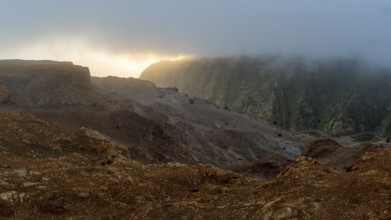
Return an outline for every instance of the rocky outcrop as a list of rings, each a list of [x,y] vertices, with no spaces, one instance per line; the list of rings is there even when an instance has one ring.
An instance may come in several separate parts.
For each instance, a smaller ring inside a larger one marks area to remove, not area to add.
[[[57,156],[77,152],[85,155],[93,160],[98,159],[100,161],[105,158],[111,158],[113,160],[129,157],[129,153],[126,147],[115,143],[106,136],[96,131],[85,128],[81,128],[74,131],[71,131],[62,127],[57,124],[49,123],[34,116],[16,113],[8,114],[3,114],[0,114],[0,146],[3,152],[20,155],[27,155],[37,157]]]
[[[363,155],[363,154],[372,149],[375,148],[375,145],[368,143],[358,143],[348,146],[343,145],[332,139],[318,139],[309,143],[302,155],[302,156],[312,158],[316,160],[320,164],[324,166],[331,167],[340,170],[352,170],[352,164],[356,163]]]
[[[9,60],[0,60],[0,84],[4,85],[12,95],[10,100],[17,104],[22,105],[35,106],[78,103],[89,104],[99,101],[99,97],[93,91],[88,68],[74,65],[69,62],[39,61]]]
[[[156,86],[152,83],[148,81],[141,80],[133,78],[126,78],[114,77],[111,76],[107,77],[102,77],[104,78],[96,77],[91,78],[93,84],[95,88],[99,93],[104,95],[108,95],[114,98],[128,99],[135,100],[139,100],[158,97],[161,93]]]
[[[340,144],[335,141],[331,139],[319,139],[310,143],[306,150],[303,154],[303,156],[309,157],[317,159],[324,158],[328,157],[330,154],[343,147]]]
[[[158,87],[171,87],[176,86],[180,92],[186,93],[191,96],[209,100],[221,107],[266,119],[279,126],[292,130],[299,130],[318,129],[334,135],[339,135],[375,131],[386,135],[391,133],[391,74],[391,69],[376,68],[354,60],[345,60],[341,59],[317,61],[309,61],[298,58],[287,58],[267,56],[259,57],[224,58],[216,59],[203,59],[186,61],[160,62],[152,65],[143,72],[140,78],[154,82]]]

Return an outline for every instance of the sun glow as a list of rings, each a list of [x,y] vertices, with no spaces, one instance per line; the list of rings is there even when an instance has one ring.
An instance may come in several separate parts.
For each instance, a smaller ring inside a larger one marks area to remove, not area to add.
[[[171,61],[187,59],[191,58],[191,56],[185,55],[162,55],[158,53],[142,53],[138,52],[134,53],[116,53],[97,48],[87,40],[77,39],[57,40],[46,40],[27,45],[21,45],[17,48],[7,51],[0,51],[0,59],[17,59],[40,60],[72,61],[75,65],[79,65],[89,67],[92,76],[101,76],[99,77],[109,76],[132,77],[138,78],[142,71],[152,64],[160,61],[167,60]]]
[[[108,75],[112,75],[126,77],[137,77],[149,66],[154,63],[165,60],[173,61],[178,60],[189,59],[190,56],[179,55],[175,56],[165,56],[150,54],[138,54],[134,55],[128,54],[124,55],[104,54],[95,54],[94,57],[89,57],[88,60],[83,60],[83,64],[84,63],[90,62],[91,71],[94,75],[103,76]]]

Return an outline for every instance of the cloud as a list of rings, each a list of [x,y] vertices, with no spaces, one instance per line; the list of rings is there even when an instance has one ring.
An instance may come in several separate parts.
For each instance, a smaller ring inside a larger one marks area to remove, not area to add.
[[[52,56],[58,53],[71,54],[63,58],[72,58],[77,54],[100,52],[112,55],[128,54],[155,54],[168,57],[183,54],[203,56],[222,56],[244,54],[279,53],[290,55],[297,54],[311,57],[334,56],[354,56],[361,57],[377,64],[386,65],[391,63],[391,28],[390,4],[387,0],[371,1],[343,0],[299,0],[295,1],[285,0],[249,0],[245,1],[225,0],[208,1],[204,0],[193,1],[189,0],[143,1],[119,0],[115,1],[93,0],[66,0],[60,1],[38,0],[2,0],[0,4],[0,34],[1,58],[26,54],[40,54],[34,50],[46,50],[41,56]]]

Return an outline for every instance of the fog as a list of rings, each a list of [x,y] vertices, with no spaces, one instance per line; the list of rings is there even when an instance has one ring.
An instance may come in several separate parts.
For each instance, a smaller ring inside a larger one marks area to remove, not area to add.
[[[64,0],[60,1],[40,0],[1,0],[0,5],[0,59],[18,58],[23,59],[42,59],[69,60],[82,65],[88,65],[94,75],[110,75],[137,76],[141,69],[153,62],[163,59],[175,59],[182,56],[190,56],[211,57],[237,55],[253,55],[269,53],[287,55],[298,55],[314,58],[335,56],[360,58],[379,65],[389,65],[391,61],[391,3],[386,0],[269,0],[249,0],[245,1],[229,0],[204,0],[192,1],[188,0],[144,1],[122,0],[111,1],[97,0]],[[117,63],[124,60],[122,65],[129,68],[117,68],[111,63]]]

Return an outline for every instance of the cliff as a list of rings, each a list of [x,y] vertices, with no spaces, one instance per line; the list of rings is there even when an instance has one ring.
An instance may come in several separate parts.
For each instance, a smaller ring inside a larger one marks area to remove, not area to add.
[[[281,127],[292,130],[318,129],[334,135],[339,135],[375,131],[388,136],[391,132],[391,70],[387,69],[374,67],[355,60],[341,59],[314,61],[310,61],[295,57],[291,58],[286,58],[275,56],[263,56],[259,57],[248,57],[193,60],[189,61],[161,62],[152,65],[143,72],[140,78],[154,82],[159,87],[171,87],[176,86],[180,91],[194,97],[208,99],[221,107],[225,107],[239,112],[266,119]]]
[[[68,104],[78,103],[87,104],[95,102],[99,99],[94,93],[90,79],[90,74],[88,68],[75,65],[69,62],[41,61],[7,60],[0,60],[0,83],[10,92],[10,101],[19,105],[38,106],[45,105]]]

